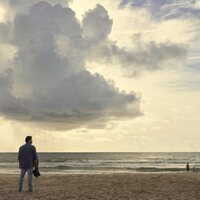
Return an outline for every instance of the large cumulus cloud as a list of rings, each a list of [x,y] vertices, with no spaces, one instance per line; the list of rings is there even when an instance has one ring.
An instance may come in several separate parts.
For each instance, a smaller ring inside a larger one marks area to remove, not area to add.
[[[72,128],[80,126],[94,126],[96,121],[104,122],[111,119],[115,119],[135,117],[141,114],[139,106],[139,99],[134,92],[128,93],[121,91],[98,74],[93,75],[85,69],[85,63],[91,46],[98,45],[100,40],[103,43],[108,40],[108,36],[111,30],[112,22],[104,8],[99,5],[95,9],[88,12],[83,20],[83,25],[76,19],[74,11],[68,7],[64,7],[59,4],[53,6],[46,2],[40,2],[31,6],[27,14],[17,14],[12,22],[3,25],[0,33],[4,35],[4,31],[9,31],[9,38],[5,37],[5,42],[16,49],[16,53],[11,62],[5,66],[1,67],[0,80],[0,114],[6,118],[28,122],[36,122],[42,125],[49,124],[64,128]],[[104,26],[103,29],[94,26]]]

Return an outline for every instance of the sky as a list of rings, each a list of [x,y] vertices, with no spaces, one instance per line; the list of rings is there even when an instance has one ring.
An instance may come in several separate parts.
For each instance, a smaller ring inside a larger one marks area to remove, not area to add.
[[[200,8],[200,1],[196,0],[70,0],[29,0],[1,0],[0,5],[0,152],[16,152],[26,136],[31,135],[38,152],[141,152],[200,151],[200,134],[199,130],[200,116]]]

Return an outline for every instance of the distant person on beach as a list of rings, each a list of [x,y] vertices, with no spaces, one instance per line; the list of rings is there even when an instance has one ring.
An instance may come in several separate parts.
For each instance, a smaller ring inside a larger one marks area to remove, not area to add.
[[[19,149],[18,155],[19,167],[21,169],[20,173],[19,184],[19,192],[22,192],[24,177],[27,171],[28,175],[28,184],[29,192],[32,192],[32,176],[33,168],[37,168],[38,166],[38,157],[35,146],[32,145],[32,136],[27,136],[25,139],[26,144],[22,145]]]
[[[187,163],[186,166],[186,170],[189,171],[190,167],[189,168],[189,163]]]

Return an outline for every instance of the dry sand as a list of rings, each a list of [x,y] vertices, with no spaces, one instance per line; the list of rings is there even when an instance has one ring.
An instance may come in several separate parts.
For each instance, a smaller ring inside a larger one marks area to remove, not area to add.
[[[21,194],[17,191],[18,175],[12,175],[0,174],[0,200],[34,200],[38,199],[45,200],[56,200],[60,199],[71,200],[91,200],[95,199],[102,200],[129,200],[127,199],[136,200],[175,200],[200,200],[200,174],[196,173],[160,173],[152,174],[139,173],[137,174],[118,174],[86,175],[43,175],[37,179],[36,186],[34,177],[33,183],[34,191],[31,193],[27,192],[27,178],[25,179],[24,186],[24,190]]]

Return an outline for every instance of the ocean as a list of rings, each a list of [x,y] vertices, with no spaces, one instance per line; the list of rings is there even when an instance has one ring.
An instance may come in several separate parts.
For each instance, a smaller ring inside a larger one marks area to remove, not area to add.
[[[198,167],[200,170],[200,153],[196,152],[192,153],[193,152],[179,153],[175,152],[165,153],[134,153],[130,152],[126,153],[112,153],[107,153],[38,153],[39,159],[39,166],[41,174],[90,174],[113,173],[134,173],[145,172],[147,173],[152,172],[156,173],[169,172],[185,172],[187,162],[189,162],[191,171],[194,167],[198,172]],[[0,173],[8,173],[15,174],[19,173],[17,157],[17,153],[0,153]]]

